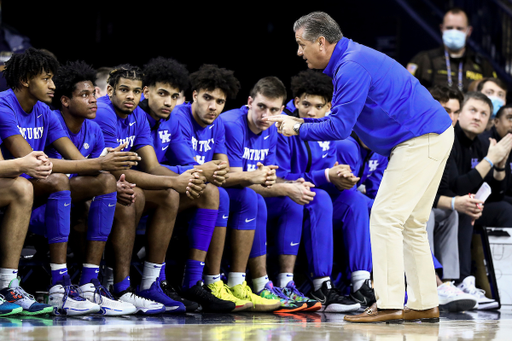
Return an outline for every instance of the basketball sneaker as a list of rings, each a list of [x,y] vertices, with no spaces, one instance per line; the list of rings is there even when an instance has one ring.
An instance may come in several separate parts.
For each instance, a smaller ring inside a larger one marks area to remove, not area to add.
[[[323,282],[321,287],[317,290],[310,293],[310,297],[318,301],[322,304],[322,311],[325,312],[337,312],[335,313],[357,311],[361,307],[360,304],[348,297],[343,296],[339,290],[333,286],[331,280],[326,280],[328,281]]]
[[[22,307],[16,304],[11,303],[7,302],[1,294],[0,295],[0,316],[7,316],[21,313],[23,309]]]
[[[235,297],[227,285],[221,280],[220,280],[208,285],[208,287],[212,294],[217,297],[217,298],[235,303],[235,309],[231,312],[237,312],[245,310],[252,308],[253,304],[248,300],[243,300]]]
[[[280,307],[273,312],[276,313],[288,313],[297,312],[303,310],[307,308],[307,304],[303,302],[297,302],[284,295],[279,287],[274,287],[272,281],[268,281],[265,286],[258,294],[260,296],[264,298],[280,300]]]
[[[78,288],[72,284],[69,275],[64,275],[62,281],[51,287],[49,291],[49,302],[52,307],[53,305],[53,315],[62,315],[75,316],[96,313],[100,311],[100,306],[87,300],[79,295]]]
[[[9,287],[0,290],[0,294],[4,297],[7,302],[16,304],[22,307],[23,311],[19,314],[24,315],[37,315],[48,314],[53,311],[53,307],[47,304],[39,303],[35,300],[34,296],[27,293],[24,289],[19,286],[20,278],[16,278],[10,281]]]
[[[166,307],[161,303],[156,302],[150,299],[137,295],[132,287],[128,287],[127,289],[114,296],[120,301],[131,304],[136,307],[136,314],[149,315],[164,313],[166,312]]]
[[[143,290],[137,290],[137,295],[144,298],[160,303],[162,303],[165,307],[165,313],[181,313],[186,312],[185,306],[182,302],[174,300],[165,294],[161,287],[159,277],[152,284],[150,288]]]
[[[450,282],[446,282],[441,285],[437,287],[437,289],[439,300],[439,309],[452,312],[465,311],[473,309],[477,303],[477,301],[475,297],[469,294],[465,293]]]
[[[181,297],[175,289],[165,281],[161,281],[160,284],[161,288],[165,294],[174,300],[183,303],[186,309],[186,312],[197,312],[201,311],[201,306],[197,303]]]
[[[138,310],[134,305],[130,303],[117,300],[103,287],[97,278],[93,278],[90,283],[86,283],[80,287],[82,297],[85,298],[91,302],[100,305],[100,314],[108,316],[116,316],[133,314]]]
[[[230,288],[231,293],[238,299],[251,302],[253,304],[249,311],[260,312],[270,312],[280,308],[281,304],[280,300],[276,298],[275,300],[274,298],[268,299],[260,296],[253,293],[245,280],[243,283]]]
[[[499,308],[499,304],[493,299],[489,298],[485,296],[485,291],[481,289],[475,287],[475,276],[467,276],[457,287],[465,293],[471,295],[476,299],[477,303],[473,309],[484,310],[496,309]]]
[[[205,287],[202,281],[198,281],[196,285],[193,286],[187,290],[183,293],[186,298],[190,300],[194,301],[200,304],[204,312],[214,312],[223,313],[232,312],[237,308],[234,302],[216,297],[206,285]]]
[[[320,310],[322,307],[321,303],[315,300],[311,299],[307,297],[301,292],[296,288],[294,281],[289,281],[285,288],[281,288],[282,293],[290,299],[296,302],[302,303],[306,303],[307,307],[301,311],[305,312],[310,312]]]
[[[365,306],[370,307],[374,302],[375,304],[376,300],[374,290],[371,286],[371,282],[370,279],[366,279],[361,287],[356,291],[350,294],[350,298],[361,305],[361,306]]]

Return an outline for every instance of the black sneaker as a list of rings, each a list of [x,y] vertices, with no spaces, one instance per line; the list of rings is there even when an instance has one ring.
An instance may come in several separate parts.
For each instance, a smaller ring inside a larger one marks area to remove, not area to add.
[[[362,306],[365,306],[370,307],[374,302],[375,304],[376,300],[374,290],[371,286],[371,283],[369,279],[366,279],[360,289],[350,295],[351,298]]]
[[[224,313],[231,312],[236,309],[236,305],[234,302],[220,299],[213,295],[211,291],[208,287],[204,285],[202,281],[198,281],[196,285],[193,286],[182,294],[188,299],[198,303],[202,306],[203,312],[209,312]]]
[[[357,311],[361,307],[359,303],[356,302],[349,297],[343,296],[339,290],[333,286],[331,280],[326,280],[328,281],[323,282],[321,288],[315,291],[311,291],[309,296],[313,299],[319,301],[322,305],[321,311],[326,312],[342,313],[347,312]]]
[[[165,294],[175,301],[179,301],[185,305],[186,311],[187,312],[200,312],[201,310],[201,306],[197,303],[186,299],[180,296],[174,288],[167,283],[167,281],[161,281],[160,284],[161,288]]]

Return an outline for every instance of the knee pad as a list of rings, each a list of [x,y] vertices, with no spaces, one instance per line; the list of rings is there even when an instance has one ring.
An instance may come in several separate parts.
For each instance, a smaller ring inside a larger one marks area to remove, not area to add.
[[[91,203],[88,218],[87,240],[92,241],[107,241],[107,240],[112,228],[117,200],[117,192],[114,192],[94,197]]]
[[[261,195],[257,194],[257,206],[258,210],[257,214],[255,234],[253,244],[249,258],[253,258],[261,256],[266,254],[267,238],[266,234],[267,222],[267,209],[265,201]]]
[[[67,242],[69,237],[70,229],[71,199],[70,191],[66,190],[52,193],[49,197],[46,206],[45,214],[46,232],[49,244]]]
[[[258,212],[258,205],[254,204],[258,202],[258,194],[249,188],[228,188],[226,190],[230,199],[230,210],[228,224],[227,226],[232,229],[249,230],[255,230]]]
[[[229,196],[227,192],[224,188],[220,187],[218,188],[219,192],[219,206],[217,220],[215,226],[218,227],[226,227],[228,223],[229,214],[230,208],[230,200]]]
[[[215,225],[218,213],[218,210],[206,209],[197,209],[197,210],[188,230],[189,247],[193,249],[204,251],[208,251]]]

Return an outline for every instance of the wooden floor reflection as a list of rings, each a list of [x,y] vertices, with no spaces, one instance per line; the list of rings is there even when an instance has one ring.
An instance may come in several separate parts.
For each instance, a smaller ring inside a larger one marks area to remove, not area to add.
[[[64,317],[44,318],[24,317],[0,318],[0,340],[147,340],[262,341],[314,340],[337,341],[351,340],[362,341],[372,340],[381,341],[406,341],[414,340],[423,341],[446,340],[512,340],[512,310],[504,310],[500,312],[470,312],[455,314],[443,314],[439,324],[405,323],[401,325],[371,324],[352,324],[343,322],[343,314],[283,314],[279,315],[267,314],[230,314],[226,315],[208,314],[188,314],[179,316],[167,315],[152,317],[127,317],[105,318],[97,316],[68,318]]]

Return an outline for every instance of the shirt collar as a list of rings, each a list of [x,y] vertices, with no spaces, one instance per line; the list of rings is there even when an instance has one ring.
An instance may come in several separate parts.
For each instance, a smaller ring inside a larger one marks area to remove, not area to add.
[[[324,69],[323,73],[333,78],[337,68],[339,59],[340,59],[343,54],[346,50],[348,46],[349,39],[348,39],[344,37],[339,41],[337,42],[329,61],[328,66]]]

